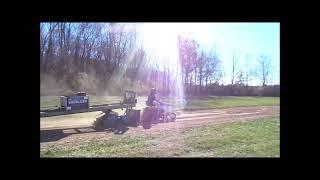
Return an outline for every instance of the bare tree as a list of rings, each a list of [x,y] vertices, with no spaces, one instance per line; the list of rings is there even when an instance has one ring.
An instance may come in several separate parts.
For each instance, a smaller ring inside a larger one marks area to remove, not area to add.
[[[245,84],[247,87],[249,83],[252,79],[254,75],[254,71],[250,68],[250,62],[249,64],[250,59],[250,55],[248,53],[245,58],[245,65],[244,80]]]
[[[183,38],[179,36],[178,38],[179,54],[179,58],[182,70],[184,74],[184,83],[186,87],[187,92],[189,92],[188,90],[192,83],[192,75],[194,74],[197,57],[197,53],[199,46],[199,45],[195,40],[191,40],[186,38]]]
[[[139,78],[138,75],[138,74],[142,68],[147,64],[145,63],[147,54],[146,53],[141,46],[140,48],[135,51],[133,56],[131,60],[130,59],[127,65],[126,64],[126,69],[128,76],[131,81],[132,85],[134,81]]]
[[[232,67],[231,82],[232,86],[234,83],[235,78],[236,74],[237,69],[236,71],[238,60],[238,58],[235,52],[234,52],[232,56]]]
[[[245,83],[245,77],[244,72],[240,70],[237,75],[237,82],[236,80],[235,84],[240,85],[244,85]]]
[[[211,51],[205,54],[205,67],[204,71],[205,85],[206,89],[208,89],[208,83],[212,82],[213,81],[217,82],[217,81],[221,79],[222,75],[222,74],[220,70],[220,66],[221,62],[215,51],[211,50]]]
[[[271,58],[269,56],[262,54],[258,59],[257,75],[261,82],[262,86],[266,86],[268,82],[270,73]]]
[[[40,62],[42,63],[44,61],[44,57],[42,56],[44,56],[45,48],[47,44],[48,38],[48,34],[49,34],[46,30],[48,25],[44,23],[41,23],[40,26]]]
[[[50,58],[52,58],[53,54],[54,46],[53,33],[58,24],[59,23],[49,23],[48,38],[48,42],[47,49],[45,51],[45,55],[44,64],[43,66],[44,72],[47,72],[47,66]]]
[[[206,62],[204,61],[206,60],[205,57],[205,53],[203,50],[200,54],[198,61],[198,71],[199,69],[198,74],[199,87],[199,91],[200,95],[202,91],[202,87],[204,75],[204,67]]]

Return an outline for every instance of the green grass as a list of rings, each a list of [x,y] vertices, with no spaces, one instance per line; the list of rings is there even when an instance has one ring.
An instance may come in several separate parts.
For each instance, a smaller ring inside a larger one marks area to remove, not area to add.
[[[53,148],[44,150],[42,148],[40,152],[41,157],[280,157],[280,122],[279,117],[270,117],[268,118],[263,118],[252,121],[231,123],[216,125],[212,125],[205,127],[182,129],[178,131],[164,131],[157,135],[149,135],[145,132],[135,136],[113,136],[107,140],[99,140],[76,147]]]
[[[191,148],[196,152],[195,155],[199,154],[204,154],[208,156],[229,157],[229,156],[234,157],[279,157],[280,153],[280,123],[279,118],[268,118],[261,120],[243,123],[232,123],[225,126],[219,127],[211,127],[195,129],[191,132],[190,139],[188,143]]]
[[[95,143],[91,143],[83,145],[79,147],[75,147],[63,149],[54,149],[45,151],[41,151],[41,157],[119,157],[117,156],[133,157],[144,156],[143,151],[144,143],[142,139],[140,138],[130,138],[126,139],[122,138],[116,139],[118,138],[114,138],[110,140],[100,141]]]
[[[185,98],[188,102],[187,106],[181,107],[177,107],[177,109],[183,108],[186,110],[190,110],[210,108],[224,108],[230,107],[253,106],[263,106],[280,105],[280,97],[249,97],[243,96],[239,97],[235,96],[226,96],[222,97],[212,96],[206,97],[195,97]],[[117,103],[122,100],[122,96],[89,96],[90,105],[94,105],[112,103]],[[59,96],[40,96],[40,109],[47,109],[54,108],[59,105],[59,100],[60,102]],[[139,96],[138,99],[137,109],[141,109],[144,107],[147,97],[143,96]],[[173,104],[182,100],[183,99],[165,98],[161,98],[164,102],[173,103]]]
[[[238,107],[259,106],[265,106],[280,105],[280,98],[278,97],[248,97],[244,96],[239,97],[235,96],[215,97],[210,96],[212,97],[200,98],[197,97],[191,98],[190,97],[189,104],[186,108],[187,109],[192,109],[213,108],[219,108]]]

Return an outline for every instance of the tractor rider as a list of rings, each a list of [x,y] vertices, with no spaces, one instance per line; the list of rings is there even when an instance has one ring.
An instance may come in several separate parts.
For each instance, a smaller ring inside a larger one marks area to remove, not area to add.
[[[147,106],[156,106],[158,104],[162,104],[162,101],[161,103],[158,99],[157,101],[155,94],[156,96],[156,89],[154,88],[152,88],[148,97],[148,100],[146,102]]]
[[[156,89],[154,88],[152,88],[148,97],[148,100],[146,102],[147,106],[158,107],[156,108],[160,110],[158,111],[157,112],[161,114],[164,113],[164,109],[160,106],[158,106],[163,104],[163,103],[156,99]],[[159,116],[158,114],[157,116]]]

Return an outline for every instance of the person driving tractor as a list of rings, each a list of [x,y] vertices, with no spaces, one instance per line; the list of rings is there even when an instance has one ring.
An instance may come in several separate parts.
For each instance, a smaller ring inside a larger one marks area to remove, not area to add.
[[[148,101],[147,99],[146,104],[148,106],[155,107],[160,111],[156,111],[161,114],[156,115],[158,116],[163,113],[164,113],[164,108],[159,105],[162,105],[163,103],[161,101],[157,100],[156,96],[156,92],[157,93],[155,88],[152,88],[148,97]]]
[[[155,94],[156,96],[156,89],[154,88],[152,88],[148,97],[148,100],[146,102],[147,106],[155,106],[158,104],[156,103],[161,104],[163,103],[161,102],[158,100],[157,101]]]
[[[168,111],[162,106],[166,106],[169,104],[165,103],[164,103],[157,99],[156,96],[157,93],[155,88],[152,88],[149,95],[147,100],[146,103],[147,106],[152,107],[151,109],[156,110],[157,114],[155,117],[156,121],[160,120],[160,122],[163,121],[167,121],[165,122],[171,121],[175,121],[176,117],[176,115],[175,113],[170,111],[166,113],[164,112]],[[154,107],[156,108],[153,108]]]

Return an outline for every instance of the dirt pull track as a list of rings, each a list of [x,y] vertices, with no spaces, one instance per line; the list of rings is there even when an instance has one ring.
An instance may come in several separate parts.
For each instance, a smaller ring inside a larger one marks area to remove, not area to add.
[[[209,124],[217,124],[231,122],[239,121],[243,121],[260,118],[265,117],[280,116],[280,106],[266,106],[264,107],[250,107],[228,108],[223,109],[205,110],[201,110],[189,112],[186,112],[178,116],[175,123],[163,123],[156,126],[152,127],[152,131],[162,130],[163,128],[167,129],[171,127],[174,128],[190,128],[194,127],[205,126]]]
[[[123,135],[122,137],[140,135],[138,134],[156,135],[159,133],[180,131],[181,129],[205,126],[212,124],[217,124],[230,122],[243,121],[265,117],[276,116],[280,116],[280,106],[266,106],[264,107],[247,107],[231,108],[219,109],[201,110],[185,112],[179,112],[177,118],[176,122],[155,124],[151,129],[143,129],[141,126],[133,128],[128,128]],[[80,122],[75,118],[69,118],[65,117],[58,120],[42,120],[41,124],[40,139],[41,147],[46,147],[53,143],[54,144],[60,144],[64,146],[66,144],[78,145],[86,141],[94,141],[98,139],[107,139],[114,135],[112,133],[105,131],[98,132],[91,128],[91,123],[94,119],[92,115],[87,115],[80,118]]]
[[[279,111],[280,107],[278,106],[263,106],[259,107],[241,107],[235,108],[215,109],[201,110],[181,112],[177,112],[177,118],[176,122],[187,121],[196,121],[196,123],[209,120],[211,121],[215,121],[219,119],[224,119],[226,120],[231,119],[256,118],[260,117],[269,116],[279,115]],[[100,113],[87,113],[85,114],[69,116],[61,116],[46,118],[41,119],[40,124],[40,129],[43,130],[61,129],[74,128],[80,128],[91,127],[96,115]]]

